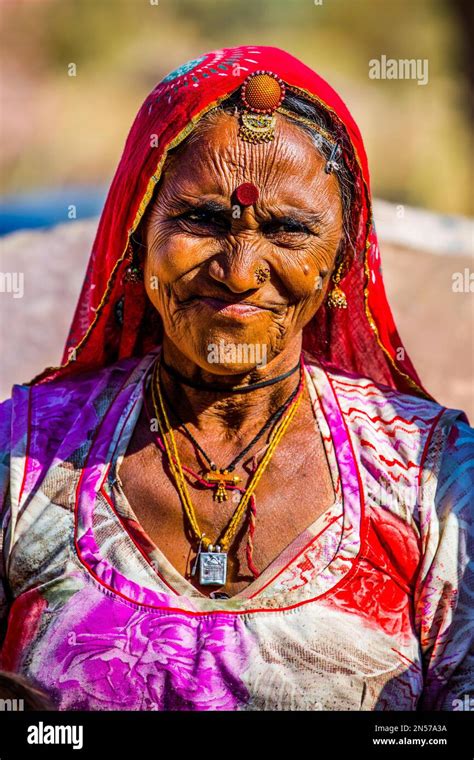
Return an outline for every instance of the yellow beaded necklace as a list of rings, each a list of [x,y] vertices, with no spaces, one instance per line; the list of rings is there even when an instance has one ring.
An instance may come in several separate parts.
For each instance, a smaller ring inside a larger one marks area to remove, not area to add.
[[[218,543],[213,544],[200,529],[189,493],[179,456],[174,435],[167,415],[160,386],[159,371],[159,361],[156,361],[151,384],[153,406],[171,471],[188,521],[199,545],[196,563],[199,559],[200,581],[201,585],[224,585],[226,581],[227,565],[227,553],[249,502],[277,446],[293,418],[302,399],[305,385],[305,378],[303,373],[300,389],[296,397],[271,434],[268,448],[253,475],[247,488],[221,538]]]

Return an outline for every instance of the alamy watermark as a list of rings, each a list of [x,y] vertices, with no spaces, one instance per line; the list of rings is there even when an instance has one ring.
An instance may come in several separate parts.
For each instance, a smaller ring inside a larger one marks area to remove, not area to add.
[[[469,694],[464,694],[462,698],[459,698],[452,700],[452,705],[453,711],[469,711],[474,712],[474,698]]]
[[[0,712],[17,712],[25,710],[24,699],[20,698],[9,698],[5,699],[1,698],[0,701]]]
[[[381,55],[380,59],[371,59],[369,62],[369,70],[368,75],[370,79],[407,80],[416,80],[418,85],[427,85],[429,76],[428,71],[429,67],[428,63],[428,59],[393,59],[389,58],[385,55]]]
[[[217,343],[209,343],[207,361],[212,364],[247,364],[256,365],[261,367],[266,365],[267,361],[267,345],[258,343],[227,343],[222,339]]]
[[[452,274],[452,291],[456,293],[474,293],[474,272],[471,272],[469,268],[466,267],[463,272],[456,272]]]
[[[83,748],[83,725],[46,725],[41,721],[36,725],[30,725],[28,728],[27,740],[28,744],[37,745],[46,745],[63,744],[71,745],[74,750]]]
[[[0,293],[12,293],[14,298],[22,298],[24,294],[24,272],[0,272]]]

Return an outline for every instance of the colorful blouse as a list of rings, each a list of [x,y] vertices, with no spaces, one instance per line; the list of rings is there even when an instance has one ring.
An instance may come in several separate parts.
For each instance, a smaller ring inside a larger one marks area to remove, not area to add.
[[[472,511],[474,472],[474,432],[463,413],[320,364],[306,353],[306,377],[314,413],[315,435],[321,434],[336,496],[333,504],[279,554],[251,585],[229,599],[209,599],[182,577],[142,529],[125,496],[117,471],[138,420],[151,367],[159,348],[140,358],[127,358],[99,370],[34,386],[14,385],[11,398],[1,405],[0,494],[2,498],[3,569],[2,608],[5,631],[0,666],[22,674],[51,695],[60,710],[453,710],[466,694],[474,694],[473,622]]]

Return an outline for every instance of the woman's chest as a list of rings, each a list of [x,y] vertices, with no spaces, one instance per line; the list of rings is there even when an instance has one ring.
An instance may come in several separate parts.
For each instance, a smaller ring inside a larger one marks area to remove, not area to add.
[[[81,588],[76,580],[73,595],[62,594],[52,620],[40,590],[17,602],[11,611],[9,631],[3,652],[3,666],[21,671],[52,695],[61,709],[194,710],[206,709],[299,710],[414,710],[423,686],[418,643],[415,637],[391,633],[376,624],[326,602],[301,605],[287,614],[276,611],[247,616],[214,614],[199,616],[180,613],[175,609],[150,610],[130,605],[88,583]],[[31,624],[26,624],[26,608],[35,613],[36,633],[32,638]]]
[[[254,499],[250,500],[238,523],[229,543],[227,562],[227,583],[219,589],[231,596],[238,593],[254,580],[250,567],[260,573],[333,503],[335,497],[330,471],[320,442],[314,434],[299,446],[293,435],[277,450],[266,468],[255,490]],[[199,584],[197,575],[191,575],[198,544],[196,532],[192,530],[188,511],[184,508],[166,459],[155,445],[140,446],[140,431],[136,441],[132,441],[120,467],[120,478],[123,492],[138,521],[150,540],[159,548],[176,570],[203,593],[209,593],[217,587],[204,587]],[[188,472],[186,481],[196,525],[215,545],[224,536],[252,479],[256,463],[238,468],[234,471],[240,477],[239,488],[225,491],[226,499],[221,501],[216,499],[217,487],[206,487],[202,470],[199,481]],[[186,461],[193,461],[188,449]]]

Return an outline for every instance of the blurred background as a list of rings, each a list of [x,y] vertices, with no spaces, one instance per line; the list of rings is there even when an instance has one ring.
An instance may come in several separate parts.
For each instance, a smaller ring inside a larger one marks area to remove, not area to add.
[[[426,387],[442,403],[467,410],[474,420],[474,331],[472,211],[474,193],[473,136],[473,60],[470,48],[473,3],[462,0],[267,0],[0,0],[0,235],[0,272],[24,272],[24,295],[18,298],[4,286],[0,296],[0,330],[3,362],[0,378],[0,399],[9,395],[12,383],[26,381],[46,366],[59,362],[102,204],[133,118],[149,90],[169,71],[211,49],[241,44],[271,44],[287,49],[329,80],[349,106],[364,135],[371,171],[386,286],[400,332]],[[426,86],[411,80],[369,79],[369,61],[383,56],[394,59],[427,59],[429,76]],[[453,292],[453,275],[463,274],[464,289]],[[68,208],[76,205],[77,219],[68,218]],[[69,64],[75,64],[77,76],[68,76]]]

